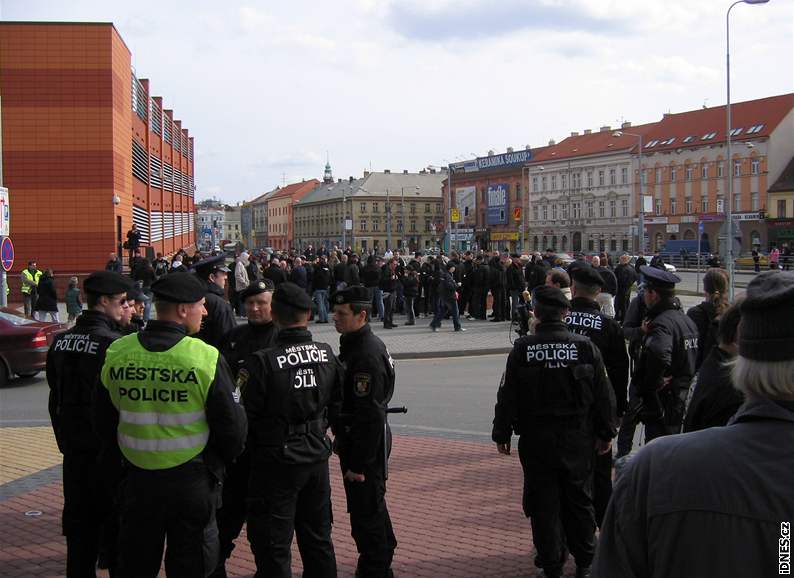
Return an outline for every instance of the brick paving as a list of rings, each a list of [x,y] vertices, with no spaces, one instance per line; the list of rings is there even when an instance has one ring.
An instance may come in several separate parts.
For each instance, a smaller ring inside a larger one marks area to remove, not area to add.
[[[512,578],[536,576],[529,526],[521,511],[521,469],[516,454],[508,457],[498,455],[491,444],[412,436],[395,436],[387,498],[399,544],[394,562],[395,575],[401,578]],[[0,578],[28,576],[62,576],[65,562],[65,542],[60,533],[60,513],[62,505],[61,481],[54,481],[26,492],[0,498]],[[333,533],[340,578],[352,577],[357,554],[351,537],[338,464],[334,456],[331,464],[333,505],[335,524]],[[244,533],[228,565],[229,576],[253,576],[253,560]],[[295,576],[299,576],[301,566],[297,550],[293,547]],[[568,574],[573,574],[573,566],[569,561]]]

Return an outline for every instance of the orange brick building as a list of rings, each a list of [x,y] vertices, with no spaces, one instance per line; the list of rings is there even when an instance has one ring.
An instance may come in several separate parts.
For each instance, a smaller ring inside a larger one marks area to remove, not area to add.
[[[294,226],[293,209],[294,203],[302,198],[321,183],[316,179],[288,185],[275,192],[267,200],[268,224],[268,244],[276,250],[288,250],[294,248]]]
[[[2,100],[2,151],[4,186],[10,190],[11,234],[17,254],[11,283],[29,259],[37,260],[40,268],[53,268],[57,274],[76,274],[103,268],[110,252],[122,252],[121,245],[134,221],[142,233],[142,250],[167,254],[194,244],[194,192],[193,139],[169,110],[163,110],[162,98],[150,95],[148,80],[137,80],[131,66],[131,53],[111,23],[50,23],[0,22],[0,96]]]

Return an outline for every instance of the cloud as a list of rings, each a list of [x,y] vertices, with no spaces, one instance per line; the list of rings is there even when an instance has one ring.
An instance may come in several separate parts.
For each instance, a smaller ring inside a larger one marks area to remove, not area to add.
[[[311,167],[313,168],[320,167],[324,160],[323,156],[314,151],[302,151],[298,152],[268,157],[256,160],[250,165],[254,168],[273,169],[279,170],[287,168],[293,169]]]

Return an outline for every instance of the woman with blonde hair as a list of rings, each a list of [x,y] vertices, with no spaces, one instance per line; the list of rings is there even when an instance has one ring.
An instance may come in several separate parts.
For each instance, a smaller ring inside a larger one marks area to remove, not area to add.
[[[720,317],[727,310],[730,305],[728,297],[728,276],[725,270],[717,268],[709,268],[703,277],[704,301],[687,311],[687,315],[694,321],[698,328],[699,336],[698,354],[696,368],[698,369],[711,350],[717,343],[717,330]]]

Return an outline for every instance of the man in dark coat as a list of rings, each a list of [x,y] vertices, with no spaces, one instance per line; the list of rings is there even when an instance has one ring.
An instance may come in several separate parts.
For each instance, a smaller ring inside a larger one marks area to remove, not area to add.
[[[497,256],[493,256],[489,263],[489,286],[492,296],[492,321],[497,322],[506,321],[508,313],[506,305],[507,304],[506,281],[505,259],[501,259]]]
[[[210,257],[195,263],[193,267],[198,278],[202,280],[206,286],[205,307],[208,314],[202,319],[201,330],[194,336],[219,349],[222,345],[224,336],[237,325],[231,305],[225,299],[225,286],[230,269],[225,266],[225,258],[222,254],[214,257]]]
[[[615,269],[614,273],[617,281],[617,287],[615,295],[615,319],[619,322],[623,322],[630,301],[631,289],[638,277],[637,273],[629,263],[630,259],[629,255],[623,254],[619,259],[619,263]]]
[[[794,356],[794,276],[773,271],[760,274],[749,283],[741,310],[737,358],[732,380],[748,399],[725,427],[715,427],[691,433],[663,437],[644,447],[630,462],[618,480],[604,520],[592,573],[592,578],[688,578],[698,576],[777,576],[791,573],[791,526],[794,515],[794,390],[792,363]]]
[[[287,273],[281,266],[279,259],[274,257],[271,261],[269,267],[266,268],[263,273],[263,278],[268,279],[273,283],[274,287],[278,287],[282,283],[287,281]]]

